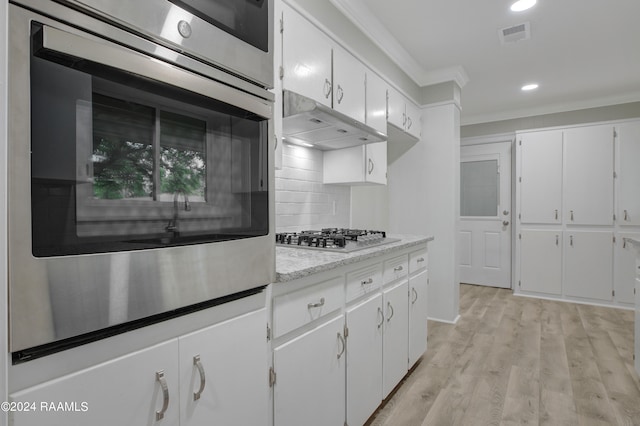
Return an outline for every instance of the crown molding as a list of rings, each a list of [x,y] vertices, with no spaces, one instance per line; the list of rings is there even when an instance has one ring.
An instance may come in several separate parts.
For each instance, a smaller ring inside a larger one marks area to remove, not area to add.
[[[513,110],[486,114],[472,115],[461,120],[461,126],[463,126],[516,119],[575,111],[616,105],[634,102],[640,102],[640,90],[622,95],[597,98],[587,100],[544,105],[539,107]]]
[[[455,81],[461,88],[468,83],[469,78],[462,66],[458,66],[435,70],[427,72],[404,48],[386,28],[384,24],[374,15],[363,0],[329,0],[333,5],[342,13],[379,48],[403,70],[418,86],[422,87],[449,81]]]

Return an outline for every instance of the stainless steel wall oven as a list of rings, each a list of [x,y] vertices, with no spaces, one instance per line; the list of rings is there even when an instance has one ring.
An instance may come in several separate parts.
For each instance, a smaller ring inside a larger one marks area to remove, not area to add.
[[[209,8],[199,8],[198,2],[161,0],[133,2],[88,0],[63,2],[22,0],[10,4],[9,27],[9,254],[10,348],[15,363],[259,291],[274,278],[274,249],[270,226],[273,198],[269,148],[273,97],[268,91],[271,72],[249,74],[234,62],[198,49],[210,35],[250,46],[242,63],[263,63],[271,52],[270,35],[258,28],[247,30],[243,16],[270,29],[270,1],[209,1]],[[159,22],[151,26],[149,17],[136,25],[134,12],[126,23],[108,9],[131,5],[134,10],[144,5]],[[180,48],[177,38],[190,38],[189,44]],[[252,15],[233,5],[253,8]]]

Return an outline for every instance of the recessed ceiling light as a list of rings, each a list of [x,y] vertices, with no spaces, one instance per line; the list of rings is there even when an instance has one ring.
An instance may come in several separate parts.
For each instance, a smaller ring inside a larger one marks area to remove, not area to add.
[[[526,10],[532,7],[536,4],[537,0],[519,0],[514,3],[510,6],[511,11],[518,12]]]
[[[524,91],[531,91],[536,89],[540,86],[538,84],[534,83],[530,84],[529,84],[522,86],[521,90]]]

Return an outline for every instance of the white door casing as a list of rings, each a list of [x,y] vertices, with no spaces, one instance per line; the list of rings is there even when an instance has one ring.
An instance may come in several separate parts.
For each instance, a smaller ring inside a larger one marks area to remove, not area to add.
[[[493,143],[461,147],[461,191],[461,202],[458,240],[460,253],[460,282],[506,288],[511,288],[511,242],[512,238],[511,213],[511,160],[512,142],[498,142]]]

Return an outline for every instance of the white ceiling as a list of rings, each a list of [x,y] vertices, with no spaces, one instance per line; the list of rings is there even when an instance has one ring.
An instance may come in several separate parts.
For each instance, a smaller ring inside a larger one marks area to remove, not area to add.
[[[513,0],[330,0],[398,63],[421,86],[453,79],[462,85],[462,124],[468,124],[636,101],[640,100],[640,0],[538,0],[538,4],[527,11],[516,13],[508,9]],[[499,39],[499,29],[526,22],[530,22],[531,38],[503,46]],[[523,93],[519,87],[530,82],[539,82],[539,90]]]

